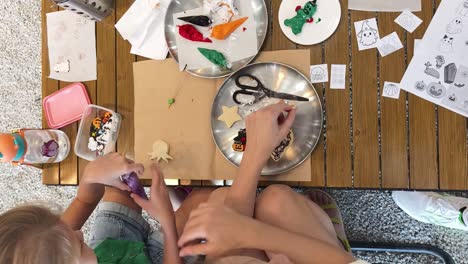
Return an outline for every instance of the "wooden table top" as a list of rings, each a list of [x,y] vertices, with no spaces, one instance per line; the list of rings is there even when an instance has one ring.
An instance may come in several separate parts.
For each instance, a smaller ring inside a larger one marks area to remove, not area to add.
[[[348,78],[345,90],[330,90],[329,83],[314,85],[322,100],[325,119],[322,137],[312,155],[312,180],[307,183],[286,183],[292,185],[326,187],[403,189],[468,190],[468,124],[466,118],[431,103],[402,90],[398,100],[381,97],[383,81],[399,82],[413,54],[414,40],[422,37],[440,1],[422,0],[423,11],[415,13],[425,22],[413,33],[408,33],[393,21],[400,13],[384,13],[353,11],[347,11],[348,0],[341,0],[342,16],[339,27],[333,36],[322,44],[311,46],[300,46],[289,41],[281,31],[277,18],[280,0],[266,0],[270,13],[270,25],[268,35],[262,50],[311,49],[311,64],[340,64],[353,65],[347,73]],[[104,21],[96,24],[97,58],[98,81],[85,82],[92,102],[117,111],[124,117],[117,145],[118,152],[132,153],[134,140],[133,123],[133,89],[132,62],[146,59],[130,54],[130,44],[122,38],[113,26],[134,1],[128,0],[117,0],[114,14]],[[404,43],[404,48],[383,58],[379,56],[377,50],[358,51],[353,22],[377,16],[380,34],[384,36],[395,31]],[[46,164],[43,169],[43,183],[54,185],[76,185],[87,161],[77,158],[72,152],[67,159],[59,164]],[[49,72],[45,17],[45,13],[57,11],[48,0],[42,0],[42,93],[44,97],[69,84],[47,78]],[[75,142],[78,126],[77,122],[62,129],[70,138],[71,142]],[[172,184],[210,185],[212,182],[188,181],[172,182]],[[47,123],[43,119],[43,126],[47,128]]]

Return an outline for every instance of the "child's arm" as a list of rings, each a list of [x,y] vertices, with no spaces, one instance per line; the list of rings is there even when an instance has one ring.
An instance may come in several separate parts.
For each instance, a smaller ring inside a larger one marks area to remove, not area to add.
[[[163,263],[167,263],[182,264],[182,260],[179,256],[179,249],[177,245],[178,237],[174,212],[164,180],[164,176],[157,166],[154,163],[151,167],[151,171],[153,176],[150,194],[150,200],[143,199],[137,195],[132,193],[131,196],[138,205],[146,211],[154,218],[158,220],[161,225],[164,236],[164,254]]]
[[[256,190],[261,172],[272,152],[288,134],[295,118],[295,109],[282,101],[269,106],[249,115],[246,119],[247,139],[247,144],[239,170],[233,184],[230,188],[224,203],[244,215],[253,216],[256,194]],[[285,120],[282,112],[288,112],[288,116]]]
[[[91,162],[87,165],[81,178],[81,182],[78,189],[77,195],[68,208],[66,209],[61,218],[63,222],[67,224],[74,230],[79,230],[83,225],[92,213],[104,194],[104,189],[105,185],[113,186],[122,190],[130,191],[129,187],[119,180],[121,175],[134,171],[139,174],[143,173],[144,168],[142,164],[136,164],[117,153],[112,153]]]
[[[354,261],[353,257],[343,249],[320,240],[279,228],[240,214],[225,206],[214,204],[202,204],[197,209],[192,212],[189,220],[180,239],[179,244],[182,248],[180,252],[181,256],[195,255],[202,254],[217,257],[236,249],[247,248],[257,249],[284,255],[288,257],[293,263],[303,264],[324,263],[350,263]],[[206,243],[199,243],[200,239]]]

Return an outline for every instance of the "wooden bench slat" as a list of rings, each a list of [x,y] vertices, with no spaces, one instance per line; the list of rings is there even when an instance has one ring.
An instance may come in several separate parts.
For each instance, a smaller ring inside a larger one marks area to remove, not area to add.
[[[48,56],[47,35],[46,14],[50,12],[54,12],[58,10],[57,6],[53,6],[49,0],[42,0],[41,24],[42,32],[41,36],[42,40],[42,98],[43,98],[54,92],[58,90],[59,81],[48,78],[49,74],[49,60]],[[44,164],[42,172],[42,184],[60,184],[59,173],[60,173],[59,169],[60,165],[58,164]],[[43,128],[48,128],[47,122],[43,109],[42,111],[42,124]]]
[[[350,113],[349,108],[350,102],[349,77],[350,71],[347,71],[346,90],[333,90],[329,88],[329,83],[325,84],[326,117],[326,185],[330,187],[352,187],[351,147],[350,124]],[[325,63],[332,64],[344,64],[349,65],[349,56],[348,49],[342,47],[348,47],[349,42],[348,37],[348,0],[341,1],[341,20],[338,28],[332,37],[325,42]]]
[[[380,187],[379,170],[378,128],[377,65],[378,50],[374,49],[359,51],[353,22],[375,17],[375,13],[356,11],[351,13],[351,25],[352,31],[351,35],[352,41],[352,83],[353,133],[354,157],[353,161],[354,167],[354,186],[358,187],[375,188]]]
[[[435,105],[430,102],[411,94],[408,94],[409,114],[409,138],[410,172],[410,187],[418,189],[438,189],[438,176],[436,131],[436,118]],[[422,0],[422,12],[414,13],[424,21],[413,34],[408,34],[407,42],[408,44],[408,61],[410,61],[414,54],[414,39],[421,39],[427,28],[433,16],[432,0]]]
[[[311,154],[311,180],[308,182],[300,182],[299,185],[301,186],[314,187],[321,187],[325,186],[325,171],[324,148],[324,139],[323,135],[326,131],[322,128],[322,133],[318,142],[315,148]],[[324,60],[322,52],[323,50],[323,44],[318,44],[311,46],[298,46],[299,49],[310,49],[310,65],[322,64]],[[323,107],[324,107],[323,92],[324,83],[318,83],[313,85],[321,101]],[[306,77],[310,79],[310,75]]]
[[[380,104],[381,118],[380,122],[381,140],[381,166],[382,188],[408,188],[409,184],[407,143],[406,108],[406,99],[407,93],[402,89],[398,100],[382,97],[383,90],[385,81],[399,83],[405,71],[406,66],[405,57],[405,48],[385,57],[380,57]],[[395,31],[403,42],[406,36],[405,30],[396,24],[394,20],[400,13],[379,13],[378,19],[381,37],[385,36]]]
[[[133,115],[134,103],[133,74],[133,64],[136,60],[136,56],[130,53],[131,45],[130,43],[122,38],[120,34],[117,34],[116,39],[116,79],[117,111],[122,117],[122,121],[117,144],[117,148],[120,153],[124,153],[133,158],[134,156],[134,119]],[[116,1],[116,20],[118,21],[128,9],[134,1],[128,0],[122,0],[120,1]]]

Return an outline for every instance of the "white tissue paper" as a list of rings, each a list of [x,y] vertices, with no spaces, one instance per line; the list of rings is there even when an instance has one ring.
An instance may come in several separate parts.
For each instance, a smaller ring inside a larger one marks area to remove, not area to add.
[[[162,60],[166,58],[168,53],[168,48],[165,40],[164,31],[164,22],[165,16],[170,0],[136,0],[125,14],[120,19],[115,26],[123,38],[132,44],[131,53],[137,55],[157,60]]]

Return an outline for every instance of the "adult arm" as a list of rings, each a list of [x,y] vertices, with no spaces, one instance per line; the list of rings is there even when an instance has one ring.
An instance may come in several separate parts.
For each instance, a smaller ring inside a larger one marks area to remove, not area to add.
[[[247,145],[238,171],[237,176],[229,190],[225,200],[225,204],[240,213],[247,216],[253,216],[257,187],[261,172],[272,152],[288,134],[295,117],[295,109],[281,101],[277,104],[271,105],[249,115],[246,120]],[[289,112],[285,119],[283,112]]]
[[[89,163],[86,167],[81,178],[81,182],[78,188],[77,195],[69,206],[62,215],[61,220],[68,225],[74,230],[79,230],[90,216],[103,196],[105,189],[105,185],[112,186],[123,190],[130,191],[129,187],[120,181],[119,177],[122,175],[133,171],[139,174],[143,173],[144,168],[142,164],[136,164],[117,153],[111,153],[107,155]]]
[[[240,214],[225,206],[209,204],[202,204],[198,209],[194,211],[179,241],[179,246],[182,247],[180,254],[182,256],[204,254],[202,255],[220,256],[229,251],[242,248],[251,248],[285,255],[294,263],[305,263],[309,264],[316,263],[350,263],[355,259],[343,249],[325,242],[279,228]],[[206,243],[193,243],[203,239]]]

